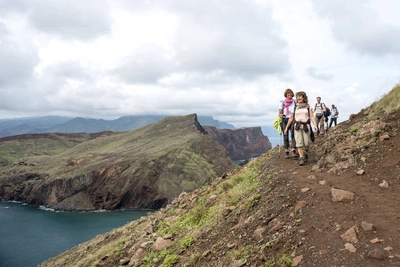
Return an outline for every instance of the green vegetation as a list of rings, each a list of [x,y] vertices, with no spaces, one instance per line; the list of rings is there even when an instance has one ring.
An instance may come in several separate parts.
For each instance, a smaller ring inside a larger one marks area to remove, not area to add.
[[[358,130],[358,128],[351,128],[349,132],[352,134],[357,132]]]
[[[189,248],[194,242],[194,240],[193,236],[189,236],[185,237],[181,242],[181,246],[180,247],[184,249]]]
[[[388,93],[383,96],[380,100],[375,102],[370,106],[370,110],[368,115],[369,119],[375,119],[383,115],[385,115],[389,114],[394,111],[400,109],[400,84],[398,84]]]
[[[171,267],[178,261],[180,257],[178,255],[174,254],[172,255],[167,255],[164,260],[164,262],[159,266],[162,267]]]
[[[164,250],[162,251],[157,253],[155,252],[151,252],[149,253],[144,257],[142,267],[149,267],[154,266],[154,262],[163,260],[163,262],[158,266],[163,267],[172,267],[180,258],[179,256],[175,254],[171,254],[168,250]]]
[[[280,258],[276,260],[273,258],[267,261],[264,265],[264,267],[281,267],[288,266],[288,267],[292,265],[292,261],[289,256],[288,254],[283,254]]]
[[[250,256],[250,251],[251,247],[249,246],[245,246],[247,247],[242,247],[238,249],[234,250],[228,252],[228,254],[231,258],[232,259],[241,259],[242,261],[246,261]]]
[[[237,175],[230,181],[231,187],[229,191],[227,192],[226,197],[227,197],[226,202],[230,205],[235,205],[239,203],[243,199],[248,197],[252,195],[253,190],[259,186],[257,178],[261,173],[260,169],[256,167],[256,165],[253,161],[253,164],[249,164],[242,172]]]
[[[260,247],[260,252],[264,252],[268,247],[272,247],[274,243],[272,242],[274,241],[269,241],[267,242]]]

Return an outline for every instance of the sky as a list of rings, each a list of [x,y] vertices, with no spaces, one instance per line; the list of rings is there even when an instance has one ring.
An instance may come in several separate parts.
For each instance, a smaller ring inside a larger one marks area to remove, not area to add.
[[[400,82],[400,21],[398,17],[400,1],[394,0],[194,0],[187,1],[167,0],[11,0],[0,0],[0,119],[9,118],[55,115],[77,117],[112,119],[128,115],[164,115],[177,116],[195,113],[229,123],[236,127],[271,126],[277,116],[279,104],[286,88],[307,93],[311,106],[315,104],[318,95],[326,105],[336,104],[340,112],[338,123],[378,100]]]

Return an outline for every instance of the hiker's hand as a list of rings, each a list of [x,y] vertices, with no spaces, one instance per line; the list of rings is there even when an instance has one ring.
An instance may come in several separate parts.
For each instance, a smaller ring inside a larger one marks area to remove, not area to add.
[[[287,135],[287,129],[284,130],[284,135]]]
[[[318,132],[318,127],[314,126],[315,133],[316,132]]]

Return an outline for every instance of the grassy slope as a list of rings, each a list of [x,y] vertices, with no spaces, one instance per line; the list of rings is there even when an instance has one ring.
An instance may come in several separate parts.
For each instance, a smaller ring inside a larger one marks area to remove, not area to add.
[[[119,133],[105,134],[93,139],[88,134],[76,135],[76,139],[68,135],[58,134],[24,136],[25,140],[17,139],[6,139],[2,142],[0,142],[1,160],[3,174],[9,172],[15,171],[22,172],[25,170],[30,172],[47,173],[51,179],[61,178],[89,171],[112,163],[119,162],[129,159],[143,157],[144,155],[157,157],[166,153],[173,148],[198,137],[199,133],[186,129],[185,132],[175,131],[169,131],[162,127],[169,127],[162,124],[149,126],[133,131]],[[69,160],[81,160],[85,164],[80,164],[75,167],[67,167]],[[28,166],[18,165],[24,161]]]

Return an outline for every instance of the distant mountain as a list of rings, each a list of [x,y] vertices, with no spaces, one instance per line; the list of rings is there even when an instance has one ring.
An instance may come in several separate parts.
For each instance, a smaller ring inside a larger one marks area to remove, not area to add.
[[[0,120],[0,137],[12,136],[14,135],[40,133],[93,133],[105,131],[112,131],[117,132],[133,130],[146,126],[161,120],[167,117],[166,115],[139,115],[137,116],[124,116],[114,120],[95,119],[78,117],[74,118],[68,117],[56,116],[36,117],[26,118],[6,119]],[[212,126],[218,129],[236,129],[233,125],[213,119],[213,116],[199,116],[198,119],[203,126]]]

